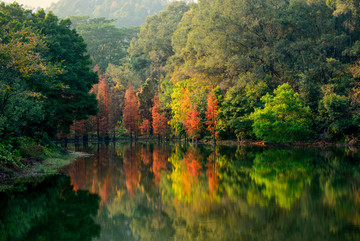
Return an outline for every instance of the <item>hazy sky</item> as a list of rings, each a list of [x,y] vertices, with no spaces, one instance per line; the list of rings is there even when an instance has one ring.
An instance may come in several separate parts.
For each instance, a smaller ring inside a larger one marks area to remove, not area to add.
[[[38,7],[45,8],[49,7],[51,4],[51,3],[59,1],[60,0],[17,0],[15,1],[21,4],[36,8]],[[5,2],[10,3],[14,2],[14,0],[0,0],[1,1]]]

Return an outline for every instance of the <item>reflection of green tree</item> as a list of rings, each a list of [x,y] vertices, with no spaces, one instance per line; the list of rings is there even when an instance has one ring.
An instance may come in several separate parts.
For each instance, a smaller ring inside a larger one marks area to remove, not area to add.
[[[133,232],[134,236],[142,240],[168,240],[172,237],[174,233],[174,229],[173,229],[171,220],[166,213],[159,210],[153,210],[150,208],[140,205],[138,208],[135,216],[131,223],[131,228]]]
[[[24,192],[12,194],[6,197],[6,201],[2,202],[3,206],[0,211],[1,215],[0,228],[1,226],[0,236],[5,240],[37,240],[41,241],[50,240],[90,240],[100,234],[100,227],[94,222],[93,218],[96,214],[99,207],[99,196],[91,194],[87,191],[73,191],[69,178],[64,176],[55,176],[45,180],[34,188]]]
[[[273,149],[218,147],[215,156],[211,148],[202,147],[196,149],[177,146],[172,148],[169,160],[173,164],[171,169],[163,170],[159,186],[155,185],[152,165],[139,162],[141,177],[137,191],[132,199],[126,189],[122,160],[112,161],[120,167],[108,169],[114,172],[112,176],[112,192],[109,196],[109,201],[102,209],[96,221],[101,225],[103,231],[100,240],[145,240],[275,240],[292,240],[296,241],[309,240],[331,241],[336,240],[360,240],[359,212],[360,208],[360,180],[357,162],[360,158],[354,154],[349,157],[342,149],[321,151],[308,149]],[[209,195],[208,167],[209,161],[217,164],[213,167],[218,179],[218,185],[215,198]],[[184,193],[182,173],[191,174],[187,177],[193,177],[187,198],[180,199],[177,193]],[[188,164],[193,164],[186,155],[190,149],[200,155],[199,161],[201,169],[188,169]],[[151,145],[150,150],[158,147]],[[142,148],[138,148],[139,154]]]
[[[290,209],[294,202],[299,199],[304,189],[305,185],[310,185],[313,167],[312,162],[316,156],[313,152],[309,153],[302,150],[285,150],[271,149],[257,155],[254,161],[253,169],[250,174],[251,179],[259,186],[264,186],[262,192],[267,199],[275,198],[276,203],[283,208]]]

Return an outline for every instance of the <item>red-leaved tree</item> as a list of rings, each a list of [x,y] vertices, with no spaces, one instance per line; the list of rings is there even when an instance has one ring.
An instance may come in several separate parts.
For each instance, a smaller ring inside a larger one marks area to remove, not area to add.
[[[94,66],[94,71],[98,73],[99,79],[99,83],[93,86],[91,92],[96,94],[98,101],[98,105],[99,111],[97,115],[93,119],[93,126],[95,127],[97,134],[98,138],[101,136],[108,136],[109,130],[109,125],[110,105],[111,103],[109,86],[107,80],[105,76],[99,72],[98,66]]]
[[[169,134],[169,130],[168,119],[166,116],[166,112],[160,110],[160,102],[158,96],[155,96],[153,99],[152,117],[153,121],[153,133],[154,135],[165,136]]]
[[[135,135],[136,138],[138,127],[139,118],[138,109],[138,103],[137,98],[135,94],[133,85],[129,83],[129,86],[125,93],[125,106],[123,112],[123,120],[125,127],[129,130],[130,134],[130,136]]]
[[[71,125],[71,129],[74,133],[75,139],[78,139],[81,135],[85,135],[86,131],[85,120],[80,120],[82,121],[74,121],[72,127]]]
[[[215,145],[216,141],[217,130],[216,130],[218,118],[218,110],[219,108],[218,103],[213,92],[210,92],[208,96],[208,104],[206,114],[206,119],[205,123],[207,126],[207,130],[209,130],[213,137],[213,141]]]
[[[197,108],[196,104],[191,107],[186,116],[185,123],[185,128],[187,135],[193,139],[198,137],[198,133],[199,134],[201,129],[201,125],[200,120],[201,122],[200,113],[196,110]]]
[[[142,136],[143,135],[147,135],[148,136],[150,134],[151,126],[150,120],[146,119],[144,119],[140,127],[141,131]]]

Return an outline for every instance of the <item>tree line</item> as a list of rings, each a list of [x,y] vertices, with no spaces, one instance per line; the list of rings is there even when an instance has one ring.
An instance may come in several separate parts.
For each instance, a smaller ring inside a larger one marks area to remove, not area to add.
[[[126,51],[120,63],[109,59],[101,62],[100,72],[107,78],[110,98],[117,98],[116,108],[121,107],[118,111],[111,111],[110,116],[118,114],[115,125],[119,132],[137,135],[143,130],[144,135],[159,134],[155,126],[161,123],[162,136],[170,136],[214,139],[262,140],[272,142],[315,141],[356,141],[359,133],[359,73],[360,33],[359,2],[349,0],[335,0],[331,1],[319,0],[275,0],[223,0],[209,1],[203,0],[195,3],[174,2],[158,14],[148,17],[139,30],[132,29],[137,35],[124,46]],[[134,103],[130,107],[126,93],[133,93],[131,98]],[[95,54],[92,59],[100,58],[102,54]],[[89,47],[96,40],[89,39]]]
[[[60,20],[50,12],[25,10],[17,4],[0,4],[1,35],[0,40],[0,114],[1,160],[17,160],[31,149],[32,143],[49,143],[49,139],[66,135],[71,131],[74,136],[96,136],[100,138],[120,137],[126,135],[135,138],[140,135],[164,138],[171,137],[203,138],[214,141],[218,139],[261,140],[273,142],[314,141],[356,141],[359,134],[359,119],[360,35],[359,2],[349,0],[291,0],[222,0],[210,1],[202,0],[197,3],[173,2],[163,11],[149,17],[140,28],[116,28],[111,20],[82,17]]]

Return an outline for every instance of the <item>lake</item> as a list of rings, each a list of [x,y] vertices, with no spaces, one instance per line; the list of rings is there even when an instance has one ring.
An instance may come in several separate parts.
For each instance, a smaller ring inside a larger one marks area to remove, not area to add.
[[[252,147],[200,146],[173,144],[120,143],[112,144],[106,145],[91,144],[73,147],[79,151],[84,151],[94,155],[80,158],[69,166],[62,169],[62,174],[40,179],[34,183],[22,184],[21,190],[10,193],[0,193],[0,240],[36,240],[40,241],[77,240],[261,240],[360,240],[360,153],[355,149],[334,148],[321,150],[317,149]]]

